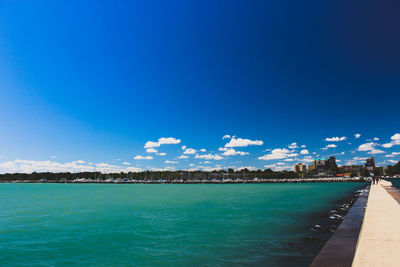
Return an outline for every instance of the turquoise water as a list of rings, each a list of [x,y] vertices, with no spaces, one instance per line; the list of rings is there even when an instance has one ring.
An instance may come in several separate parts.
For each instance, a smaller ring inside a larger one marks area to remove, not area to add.
[[[331,209],[335,201],[361,187],[361,183],[332,183],[328,184],[227,184],[183,185],[177,184],[163,185],[125,184],[0,184],[0,266],[267,266],[307,266],[318,251],[307,251],[302,246],[302,240],[310,234],[311,215]],[[299,244],[294,247],[289,244]]]
[[[397,188],[398,189],[400,189],[400,179],[396,178],[391,178],[393,179],[384,179],[391,182],[393,186]]]

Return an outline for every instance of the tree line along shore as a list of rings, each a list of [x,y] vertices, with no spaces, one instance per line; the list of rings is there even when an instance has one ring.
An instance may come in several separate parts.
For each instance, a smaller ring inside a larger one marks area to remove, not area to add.
[[[52,173],[50,172],[25,174],[27,173],[5,174],[0,174],[0,182],[4,183],[11,182],[34,183],[48,182],[49,183],[282,183],[289,182],[293,183],[300,182],[349,182],[356,181],[363,182],[371,179],[368,177],[300,177],[294,172],[274,172],[269,175],[261,175],[255,171],[251,171],[233,174],[213,172],[156,172],[133,173],[113,173],[103,174],[99,172],[63,173]]]
[[[92,172],[43,172],[21,173],[10,173],[0,174],[0,182],[21,181],[35,182],[58,181],[66,182],[93,181],[103,182],[122,181],[126,182],[130,181],[137,182],[189,182],[200,181],[204,182],[211,181],[219,182],[222,181],[243,182],[250,181],[257,182],[280,181],[285,180],[313,181],[321,178],[341,181],[361,177],[369,177],[371,173],[367,172],[360,174],[355,172],[346,177],[316,177],[315,172],[297,173],[293,171],[274,171],[270,169],[260,170],[250,170],[245,168],[240,170],[235,170],[231,169],[225,170],[203,171],[155,171],[110,173]],[[397,177],[400,173],[400,161],[393,166],[387,166],[385,173],[383,173],[382,167],[376,167],[374,171],[375,176]]]

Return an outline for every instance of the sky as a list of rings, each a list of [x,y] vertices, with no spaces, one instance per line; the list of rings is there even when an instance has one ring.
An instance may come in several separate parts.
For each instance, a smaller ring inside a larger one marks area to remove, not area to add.
[[[298,162],[310,164],[313,159],[335,156],[339,165],[365,163],[365,158],[374,156],[379,166],[393,164],[400,160],[400,34],[400,3],[394,0],[376,1],[203,1],[46,1],[2,0],[0,4],[0,173],[44,171],[81,171],[208,170],[234,168],[285,170]]]

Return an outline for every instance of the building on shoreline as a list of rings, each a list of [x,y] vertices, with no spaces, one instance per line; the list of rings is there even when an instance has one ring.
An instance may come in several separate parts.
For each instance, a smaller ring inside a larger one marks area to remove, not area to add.
[[[320,159],[315,159],[309,167],[309,171],[314,171],[312,170],[321,171],[336,170],[337,168],[336,160],[334,156],[330,156],[328,160]]]
[[[351,174],[355,174],[359,176],[360,176],[363,168],[363,165],[346,165],[344,166],[340,166],[338,169],[340,174],[341,173],[346,175],[344,176],[350,176]]]
[[[292,170],[296,173],[302,173],[307,172],[307,166],[306,164],[299,163],[295,164],[292,168]]]
[[[369,171],[374,171],[375,167],[375,159],[374,157],[370,157],[372,158],[366,159],[365,168]]]

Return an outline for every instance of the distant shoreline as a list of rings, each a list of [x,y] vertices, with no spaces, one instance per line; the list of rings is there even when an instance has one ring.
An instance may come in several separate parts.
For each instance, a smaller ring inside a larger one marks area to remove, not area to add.
[[[104,180],[100,181],[93,180],[83,181],[58,181],[54,180],[42,181],[22,180],[6,181],[0,181],[0,183],[57,183],[80,184],[249,184],[272,183],[320,183],[343,182],[366,182],[370,180],[367,178],[340,178],[334,177],[330,178],[301,178],[279,179],[269,179],[247,180],[191,180],[185,181],[173,180],[169,181],[165,180],[159,181],[145,180],[123,181],[108,181]]]

